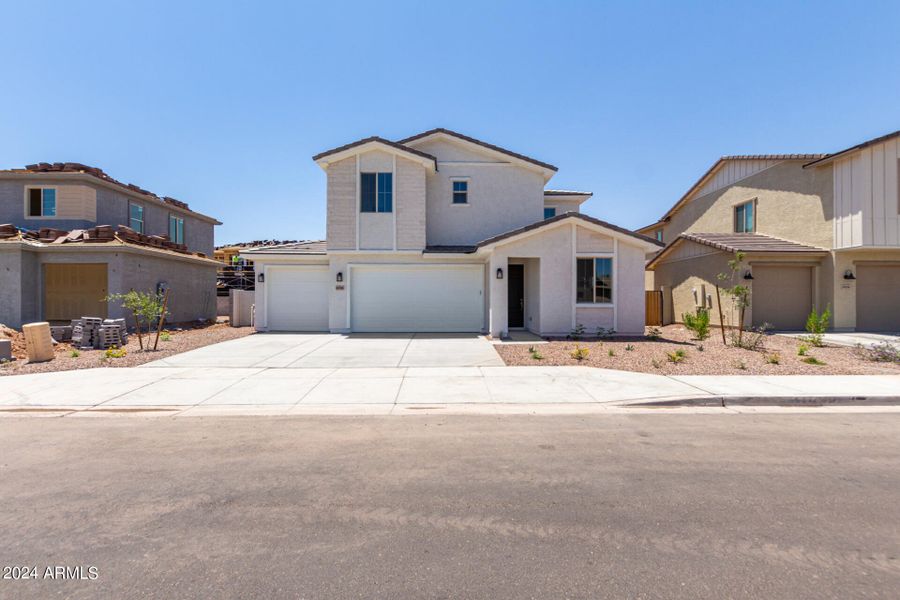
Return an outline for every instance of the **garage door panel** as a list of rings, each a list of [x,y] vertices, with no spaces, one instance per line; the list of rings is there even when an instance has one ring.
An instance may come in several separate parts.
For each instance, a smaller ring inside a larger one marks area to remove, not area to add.
[[[327,331],[329,327],[329,309],[330,273],[327,267],[288,266],[279,266],[266,268],[267,320],[267,329],[271,331]]]
[[[108,303],[104,300],[108,293],[108,263],[48,263],[43,265],[43,305],[44,319],[51,321],[64,321],[89,316],[104,318],[108,317]]]
[[[856,329],[860,331],[889,332],[900,332],[900,265],[858,265],[856,269],[857,301]]]
[[[351,327],[354,332],[477,332],[482,330],[484,317],[483,270],[482,265],[463,265],[459,266],[397,266],[353,267],[351,278]]]
[[[812,308],[812,268],[800,266],[756,266],[751,269],[753,275],[751,300],[753,320],[753,324],[757,326],[767,323],[780,330],[804,330],[806,320]]]

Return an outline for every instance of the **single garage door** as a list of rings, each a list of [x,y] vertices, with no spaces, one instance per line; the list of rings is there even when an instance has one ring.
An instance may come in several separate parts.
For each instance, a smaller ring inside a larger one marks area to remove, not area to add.
[[[267,327],[268,331],[327,331],[329,327],[329,296],[331,280],[329,269],[325,266],[270,266],[266,268]]]
[[[758,326],[767,323],[779,330],[803,330],[813,302],[812,287],[812,268],[801,266],[753,266],[752,271],[753,278],[751,299],[753,324]]]
[[[104,299],[108,294],[108,271],[106,262],[92,264],[43,264],[43,307],[44,319],[48,321],[66,321],[87,316],[106,318],[108,314],[108,304]]]
[[[484,317],[483,265],[372,265],[368,266],[353,266],[351,270],[351,330],[361,332],[478,332],[482,330]]]
[[[900,265],[860,265],[856,267],[857,285],[856,303],[857,307],[856,322],[856,329],[860,331],[893,332],[900,332]]]

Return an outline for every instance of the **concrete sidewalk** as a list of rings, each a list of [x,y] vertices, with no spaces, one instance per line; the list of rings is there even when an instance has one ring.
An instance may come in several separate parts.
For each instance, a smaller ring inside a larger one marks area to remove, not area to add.
[[[420,414],[422,410],[474,414],[536,414],[588,413],[629,406],[650,405],[721,407],[744,405],[900,404],[900,376],[690,376],[676,377],[574,366],[559,367],[262,368],[176,367],[90,369],[0,378],[0,414],[90,415],[117,414],[158,414],[188,416],[243,414],[274,415],[309,414]]]

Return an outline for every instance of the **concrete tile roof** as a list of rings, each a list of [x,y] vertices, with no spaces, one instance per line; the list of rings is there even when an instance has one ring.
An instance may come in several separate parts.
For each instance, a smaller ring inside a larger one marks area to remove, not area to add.
[[[826,248],[817,247],[758,233],[697,233],[693,232],[682,234],[667,246],[648,263],[646,267],[651,268],[667,255],[681,242],[688,241],[697,243],[731,253],[739,252],[750,253],[778,253],[820,255],[828,252]]]

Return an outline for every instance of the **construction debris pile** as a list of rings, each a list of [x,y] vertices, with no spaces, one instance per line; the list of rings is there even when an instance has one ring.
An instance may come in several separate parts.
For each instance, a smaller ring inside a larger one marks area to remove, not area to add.
[[[149,235],[142,234],[129,227],[121,225],[116,229],[108,225],[100,225],[87,229],[77,229],[69,231],[47,227],[43,227],[37,230],[21,230],[11,224],[0,224],[0,240],[9,239],[17,239],[28,240],[48,244],[89,243],[103,243],[116,241],[168,250],[184,254],[190,254],[186,245],[173,243],[167,236]]]

